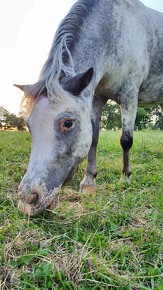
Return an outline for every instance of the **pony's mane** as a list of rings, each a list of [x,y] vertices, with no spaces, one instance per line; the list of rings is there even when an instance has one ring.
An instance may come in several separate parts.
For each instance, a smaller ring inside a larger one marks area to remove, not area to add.
[[[59,98],[63,96],[64,90],[60,84],[60,80],[61,76],[66,76],[70,78],[75,75],[72,53],[75,47],[75,44],[78,42],[83,23],[86,18],[90,13],[92,9],[100,0],[78,0],[72,7],[68,14],[65,17],[60,24],[56,32],[50,52],[48,58],[45,63],[41,71],[38,81],[33,85],[28,87],[26,92],[26,96],[32,96],[32,104],[44,91],[48,92],[48,97],[54,97],[56,94]]]
[[[100,0],[79,0],[74,4],[69,12],[62,21],[59,26],[56,32],[50,52],[48,58],[43,67],[40,74],[38,82],[32,86],[32,95],[36,94],[37,95],[42,92],[45,88],[49,91],[53,91],[56,84],[59,80],[61,73],[71,77],[75,75],[73,63],[72,54],[74,48],[79,39],[82,26],[85,19],[90,13],[92,9]]]

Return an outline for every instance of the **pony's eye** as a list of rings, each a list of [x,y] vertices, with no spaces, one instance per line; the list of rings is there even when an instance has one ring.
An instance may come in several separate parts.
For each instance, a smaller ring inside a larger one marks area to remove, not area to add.
[[[64,123],[64,127],[69,129],[70,128],[72,127],[73,123],[73,121],[71,120],[66,120]]]
[[[67,118],[63,118],[65,119],[62,119],[60,123],[60,127],[61,131],[68,131],[72,129],[73,127],[74,129],[75,124],[75,120]]]

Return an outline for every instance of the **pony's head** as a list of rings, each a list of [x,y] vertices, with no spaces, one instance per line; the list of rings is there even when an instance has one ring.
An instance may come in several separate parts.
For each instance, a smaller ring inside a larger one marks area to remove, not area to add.
[[[16,85],[24,91],[27,100],[33,100],[33,104],[30,104],[31,110],[27,123],[32,139],[31,154],[28,169],[19,187],[19,195],[20,199],[19,206],[20,210],[29,215],[33,215],[38,213],[49,206],[52,210],[58,199],[60,188],[66,181],[72,177],[80,162],[87,154],[91,145],[92,139],[91,107],[90,93],[87,87],[91,81],[93,74],[93,68],[89,68],[86,72],[81,73],[62,83],[55,89],[55,85],[53,91],[47,90],[46,86],[39,88],[39,84],[22,86]]]

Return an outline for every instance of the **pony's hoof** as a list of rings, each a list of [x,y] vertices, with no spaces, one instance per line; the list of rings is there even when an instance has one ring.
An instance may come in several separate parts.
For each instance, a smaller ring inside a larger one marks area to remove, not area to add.
[[[80,189],[80,193],[87,194],[95,194],[96,192],[97,186],[93,186],[89,185],[91,186],[84,186],[81,188]]]

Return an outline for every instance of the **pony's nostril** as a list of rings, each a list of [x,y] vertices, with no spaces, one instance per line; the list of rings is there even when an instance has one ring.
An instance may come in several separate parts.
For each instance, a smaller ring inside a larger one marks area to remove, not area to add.
[[[37,204],[38,198],[39,198],[38,193],[34,192],[35,193],[30,192],[32,193],[29,193],[27,199],[27,203],[32,204]]]

